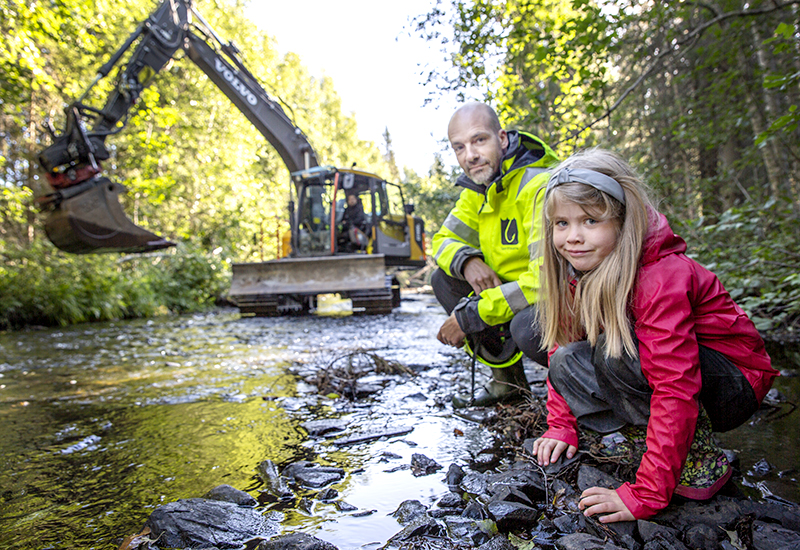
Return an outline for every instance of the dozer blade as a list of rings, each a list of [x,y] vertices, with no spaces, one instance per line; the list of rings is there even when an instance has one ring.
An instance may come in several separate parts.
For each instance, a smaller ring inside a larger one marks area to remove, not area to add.
[[[380,289],[386,287],[386,269],[383,255],[356,255],[328,256],[312,258],[290,258],[257,263],[233,264],[231,289],[228,297],[241,308],[253,309],[259,305],[271,303],[285,295],[311,295]]]
[[[77,254],[118,252],[140,253],[175,246],[175,244],[134,224],[124,213],[119,203],[119,194],[126,191],[125,187],[105,177],[99,177],[82,184],[86,189],[71,196],[67,196],[71,189],[66,189],[61,193],[65,196],[49,215],[45,223],[45,230],[48,237],[58,248],[66,252]]]

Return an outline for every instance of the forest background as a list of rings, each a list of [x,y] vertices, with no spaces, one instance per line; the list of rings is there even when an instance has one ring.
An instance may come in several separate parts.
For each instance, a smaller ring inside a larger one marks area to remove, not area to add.
[[[613,149],[631,161],[651,184],[675,230],[688,241],[690,255],[718,274],[729,291],[765,334],[777,340],[796,340],[800,331],[800,122],[800,0],[680,2],[653,0],[439,0],[428,14],[420,14],[409,31],[419,33],[452,62],[447,70],[426,74],[432,102],[440,92],[483,98],[496,108],[505,127],[523,129],[544,137],[562,157],[592,145]],[[65,103],[81,95],[99,67],[156,6],[155,0],[131,0],[122,4],[105,0],[8,0],[0,4],[0,257],[0,330],[201,310],[220,302],[229,286],[231,263],[275,258],[279,232],[287,228],[288,174],[276,152],[199,69],[181,55],[144,93],[125,130],[113,138],[113,157],[104,166],[106,175],[128,187],[122,206],[137,224],[178,242],[175,249],[143,255],[68,255],[47,241],[33,199],[51,191],[35,161],[37,153],[51,142],[46,121],[61,129]],[[315,148],[321,164],[361,167],[401,183],[432,236],[459,195],[453,184],[459,171],[433,153],[427,175],[396,165],[389,131],[380,145],[359,139],[354,114],[345,114],[332,80],[312,76],[295,54],[279,55],[273,39],[244,17],[244,0],[197,0],[198,9],[221,36],[236,43],[248,67],[272,96],[280,99]],[[113,82],[111,77],[94,88],[100,107]]]

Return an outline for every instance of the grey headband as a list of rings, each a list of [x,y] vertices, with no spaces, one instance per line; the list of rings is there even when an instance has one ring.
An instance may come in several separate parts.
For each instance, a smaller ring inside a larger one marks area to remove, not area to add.
[[[625,206],[625,195],[622,186],[614,179],[602,173],[590,169],[572,168],[564,168],[559,172],[557,177],[551,178],[547,186],[546,193],[550,193],[551,190],[559,185],[571,182],[575,182],[585,184],[608,194],[620,202]]]

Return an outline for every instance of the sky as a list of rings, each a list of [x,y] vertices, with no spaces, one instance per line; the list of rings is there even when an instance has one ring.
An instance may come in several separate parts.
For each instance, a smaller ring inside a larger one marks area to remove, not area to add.
[[[398,168],[408,167],[421,175],[426,175],[434,160],[434,152],[441,151],[446,165],[456,165],[456,158],[440,141],[446,137],[446,128],[450,117],[458,105],[453,98],[435,96],[431,104],[423,106],[429,90],[421,83],[425,80],[424,68],[440,62],[443,56],[437,43],[430,44],[420,37],[411,35],[411,18],[427,13],[434,0],[407,0],[388,2],[360,0],[289,0],[277,1],[255,0],[250,5],[247,15],[258,27],[275,38],[279,53],[295,52],[314,77],[330,77],[341,99],[344,113],[356,116],[359,138],[372,141],[384,151],[383,132],[388,127]]]

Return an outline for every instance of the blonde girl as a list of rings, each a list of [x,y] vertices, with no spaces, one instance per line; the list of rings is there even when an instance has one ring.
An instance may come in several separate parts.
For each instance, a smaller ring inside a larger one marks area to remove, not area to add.
[[[582,493],[579,507],[589,516],[601,513],[601,523],[648,518],[667,506],[674,493],[693,499],[710,499],[732,475],[724,453],[715,445],[710,432],[730,430],[742,424],[756,411],[777,375],[753,324],[725,290],[716,276],[685,255],[686,245],[649,201],[647,188],[628,163],[609,151],[594,149],[571,156],[552,172],[545,194],[542,287],[538,321],[543,332],[543,346],[551,351],[548,379],[548,429],[532,447],[540,466],[552,463],[564,453],[570,459],[578,449],[578,425],[602,433],[637,428],[644,436],[645,449],[634,483],[625,483],[614,490],[592,487]]]

